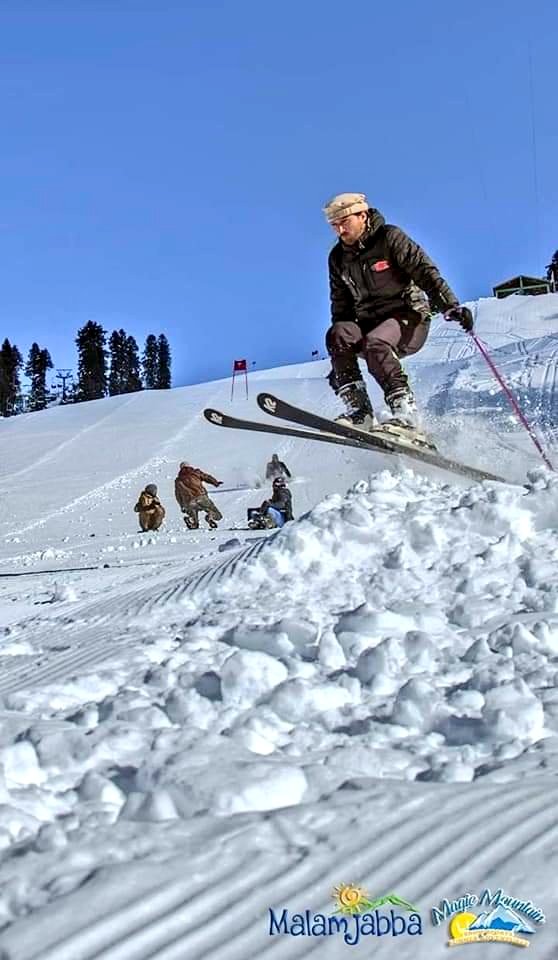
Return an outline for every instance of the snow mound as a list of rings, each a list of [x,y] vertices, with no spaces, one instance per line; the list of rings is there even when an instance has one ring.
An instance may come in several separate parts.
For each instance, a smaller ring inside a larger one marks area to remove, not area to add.
[[[512,869],[514,835],[519,856],[554,826],[553,780],[558,754],[558,479],[543,470],[531,472],[524,487],[484,484],[466,488],[436,481],[436,470],[401,471],[397,460],[354,449],[221,431],[219,437],[199,414],[205,404],[228,408],[229,386],[226,382],[60,408],[1,424],[13,440],[6,447],[10,510],[2,522],[0,632],[2,679],[0,743],[0,928],[20,919],[0,937],[16,960],[36,960],[36,944],[58,944],[60,930],[96,924],[91,890],[102,893],[111,925],[112,900],[124,869],[132,889],[143,868],[156,885],[171,860],[194,899],[222,870],[228,899],[227,872],[244,883],[246,858],[257,870],[261,853],[277,876],[295,859],[324,896],[339,862],[351,863],[361,882],[441,890],[449,856],[487,876],[494,862]],[[499,429],[507,414],[468,337],[441,321],[415,363],[413,375],[422,406],[447,433],[449,450],[522,481],[532,453],[518,454],[521,434]],[[552,455],[555,417],[555,323],[541,297],[530,342],[519,337],[528,297],[519,304],[480,303],[478,316],[517,390],[523,390]],[[225,518],[218,531],[187,531],[172,502],[175,466],[186,454],[226,483],[214,493]],[[246,508],[262,501],[260,477],[273,448],[290,463],[297,520],[268,537],[246,530]],[[328,366],[318,362],[276,372],[283,396],[306,407],[331,411],[334,401],[323,378]],[[158,535],[139,535],[132,503],[146,481],[155,481],[169,510]],[[142,951],[144,905],[138,893],[136,940],[90,942],[90,953]],[[449,828],[470,811],[488,824],[482,836]],[[173,954],[183,947],[164,919],[155,923]],[[146,462],[137,431],[148,423],[156,440]],[[245,902],[235,894],[229,919],[243,930]],[[199,940],[183,955],[212,955],[216,942]],[[261,886],[261,899],[282,901],[272,879]],[[419,834],[421,866],[405,850],[402,833],[411,845]],[[262,956],[265,946],[250,955],[239,938],[234,956]],[[326,882],[321,858],[327,846],[331,855]],[[74,956],[79,934],[60,949]],[[36,496],[36,463],[41,465],[41,497]],[[46,915],[51,938],[37,934]],[[38,909],[68,894],[60,908]],[[513,784],[514,802],[507,809],[507,783]],[[280,389],[261,373],[263,389]],[[492,841],[501,828],[505,846]]]

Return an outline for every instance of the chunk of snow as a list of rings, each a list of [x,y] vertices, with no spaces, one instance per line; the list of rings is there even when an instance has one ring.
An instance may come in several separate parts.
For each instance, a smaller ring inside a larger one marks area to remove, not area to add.
[[[0,763],[3,767],[7,787],[43,783],[47,778],[45,772],[41,769],[36,751],[32,743],[25,739],[0,749]]]
[[[212,813],[222,817],[247,812],[271,810],[299,805],[302,801],[307,790],[307,781],[302,768],[285,764],[263,765],[256,764],[245,769],[242,781],[238,783],[224,786],[217,791],[212,807]]]
[[[220,672],[223,701],[226,705],[250,706],[273,690],[287,678],[288,671],[285,665],[273,657],[263,652],[248,650],[240,650],[233,653],[225,662]]]

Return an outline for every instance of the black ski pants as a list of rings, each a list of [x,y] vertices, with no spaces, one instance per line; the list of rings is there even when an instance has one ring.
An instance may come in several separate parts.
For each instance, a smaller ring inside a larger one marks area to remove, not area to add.
[[[408,379],[403,369],[399,358],[417,353],[425,343],[428,334],[430,322],[421,318],[406,319],[388,318],[367,332],[354,321],[338,321],[330,327],[326,335],[326,346],[332,362],[332,371],[329,379],[331,385],[336,392],[345,385],[363,379],[357,362],[359,356],[365,359],[369,372],[382,389],[385,397],[406,392],[408,388]]]

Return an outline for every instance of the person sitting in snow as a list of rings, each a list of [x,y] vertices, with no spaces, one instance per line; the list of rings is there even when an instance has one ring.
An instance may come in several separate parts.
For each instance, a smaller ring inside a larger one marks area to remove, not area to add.
[[[273,453],[272,458],[267,464],[266,469],[266,480],[272,480],[283,477],[287,479],[291,479],[291,474],[285,463],[279,460],[277,453]]]
[[[294,519],[292,507],[292,496],[284,478],[278,477],[273,481],[271,498],[264,500],[259,509],[259,513],[265,520],[265,526],[272,527],[282,527],[285,523]]]
[[[158,491],[156,484],[148,484],[141,493],[134,507],[134,511],[139,514],[139,523],[142,531],[159,530],[165,516],[165,510],[157,496]]]
[[[217,487],[221,486],[222,482],[198,468],[193,467],[185,462],[181,462],[179,472],[175,480],[175,497],[184,516],[184,522],[189,529],[199,529],[199,511],[205,511],[205,519],[210,529],[216,529],[219,521],[223,519],[222,515],[207,493],[203,483],[208,483]]]

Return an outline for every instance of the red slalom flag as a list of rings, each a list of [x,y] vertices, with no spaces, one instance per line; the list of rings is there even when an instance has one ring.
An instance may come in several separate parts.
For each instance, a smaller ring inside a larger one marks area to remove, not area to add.
[[[247,359],[238,359],[233,361],[233,368],[231,388],[231,402],[234,396],[234,391],[235,379],[237,374],[244,373],[245,381],[246,398],[248,398],[248,388],[247,365]]]

